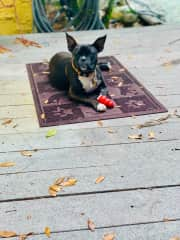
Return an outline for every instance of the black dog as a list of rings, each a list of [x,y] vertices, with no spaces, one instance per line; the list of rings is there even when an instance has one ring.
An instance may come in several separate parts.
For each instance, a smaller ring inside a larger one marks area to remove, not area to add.
[[[98,96],[99,94],[105,95],[107,94],[107,90],[102,77],[101,71],[97,63],[97,57],[98,53],[102,51],[104,47],[106,36],[100,37],[92,44],[83,45],[79,45],[73,37],[66,33],[66,36],[68,48],[71,53],[63,52],[58,53],[54,55],[50,61],[50,81],[53,86],[61,90],[68,90],[68,96],[72,99],[89,105],[93,107],[97,111],[105,111],[106,107],[104,104],[98,103],[97,99],[92,97],[93,93],[96,92]]]

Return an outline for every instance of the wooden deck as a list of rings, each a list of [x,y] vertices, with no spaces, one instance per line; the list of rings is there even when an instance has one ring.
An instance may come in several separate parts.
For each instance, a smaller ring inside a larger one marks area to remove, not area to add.
[[[138,130],[130,127],[167,114],[160,114],[103,121],[102,127],[96,122],[69,125],[56,127],[57,135],[47,139],[45,136],[48,128],[39,128],[35,109],[25,66],[26,63],[48,60],[54,53],[66,49],[64,33],[54,33],[50,34],[35,34],[24,37],[40,42],[44,48],[25,47],[13,43],[16,37],[0,37],[0,45],[13,49],[13,53],[0,55],[0,162],[9,161],[15,162],[17,166],[6,168],[0,168],[0,230],[10,230],[19,233],[35,232],[33,236],[27,239],[38,240],[46,239],[44,232],[46,225],[52,230],[51,239],[71,240],[102,240],[104,234],[114,232],[117,240],[168,240],[174,236],[180,235],[180,150],[180,119],[176,118],[169,119],[163,124]],[[180,26],[165,26],[107,31],[108,37],[105,49],[102,55],[114,55],[172,112],[176,109],[180,109],[180,41],[172,42],[180,37]],[[60,176],[74,176],[78,181],[76,185],[60,191],[57,197],[53,198],[48,193],[48,187]],[[103,31],[94,31],[90,32],[77,32],[71,33],[81,42],[91,42],[96,38],[104,33]],[[140,140],[128,140],[128,134],[142,133],[144,137]],[[95,232],[89,231],[87,227],[88,218],[92,220],[96,226]],[[21,150],[32,150],[32,157],[21,156]],[[155,131],[156,139],[151,140],[147,137],[149,131]],[[106,179],[99,184],[95,184],[95,179],[101,175]],[[2,125],[3,121],[10,118],[14,121],[10,124]],[[114,133],[108,132],[110,127]]]

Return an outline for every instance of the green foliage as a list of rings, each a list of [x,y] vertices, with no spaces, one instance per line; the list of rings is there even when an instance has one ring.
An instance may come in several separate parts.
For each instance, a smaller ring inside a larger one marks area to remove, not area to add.
[[[107,8],[105,12],[105,14],[103,18],[102,19],[103,22],[106,28],[108,28],[110,19],[111,19],[111,15],[115,1],[116,0],[109,0]]]

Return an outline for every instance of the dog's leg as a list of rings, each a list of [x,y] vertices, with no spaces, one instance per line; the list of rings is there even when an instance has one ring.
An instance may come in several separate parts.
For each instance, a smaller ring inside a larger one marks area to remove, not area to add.
[[[105,84],[104,77],[102,75],[101,71],[99,67],[98,66],[96,70],[97,74],[97,78],[100,79],[101,83],[99,87],[99,91],[100,95],[102,95],[107,96],[108,94],[108,90],[106,85]]]
[[[77,96],[74,92],[73,92],[71,88],[70,87],[69,94],[68,92],[70,98],[77,101],[81,102],[92,107],[97,111],[99,112],[103,112],[107,110],[105,109],[107,109],[105,105],[100,103],[95,99],[88,98],[84,96],[78,94]]]

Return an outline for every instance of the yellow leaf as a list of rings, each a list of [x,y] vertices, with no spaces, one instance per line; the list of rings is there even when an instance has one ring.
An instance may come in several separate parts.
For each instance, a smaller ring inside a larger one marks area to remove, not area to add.
[[[50,237],[51,233],[51,231],[49,227],[46,227],[44,231],[47,237]]]
[[[58,192],[59,191],[63,188],[57,185],[51,185],[49,188],[50,190]]]
[[[115,238],[115,233],[108,233],[103,236],[103,240],[114,240]]]
[[[151,130],[148,134],[148,138],[151,139],[155,139],[155,133],[152,131]]]
[[[49,192],[50,195],[54,197],[57,196],[57,191],[55,191],[49,188],[48,192]]]
[[[100,176],[96,179],[95,183],[97,184],[103,181],[104,181],[105,177],[104,176]]]
[[[23,151],[20,152],[22,156],[32,157],[30,156],[32,156],[32,152],[30,151],[25,151],[27,150]]]
[[[16,163],[12,162],[2,162],[1,164],[0,162],[0,167],[11,167],[16,165]]]
[[[0,237],[4,238],[8,238],[17,236],[18,235],[14,232],[8,231],[0,231]]]
[[[48,130],[48,131],[46,135],[47,138],[51,137],[55,135],[56,135],[57,131],[56,129],[52,129]]]
[[[143,135],[142,137],[142,134],[137,134],[133,135],[129,135],[128,138],[131,139],[142,139]]]
[[[32,232],[26,234],[22,234],[19,236],[19,240],[25,240],[29,237],[27,236],[30,236],[34,233]]]
[[[97,123],[99,127],[103,127],[103,123],[100,119],[98,122],[97,120]]]
[[[73,178],[69,178],[69,179],[61,184],[61,186],[66,187],[75,185],[77,183],[77,179]]]
[[[95,225],[93,221],[89,219],[88,220],[88,229],[92,231],[95,231]]]

